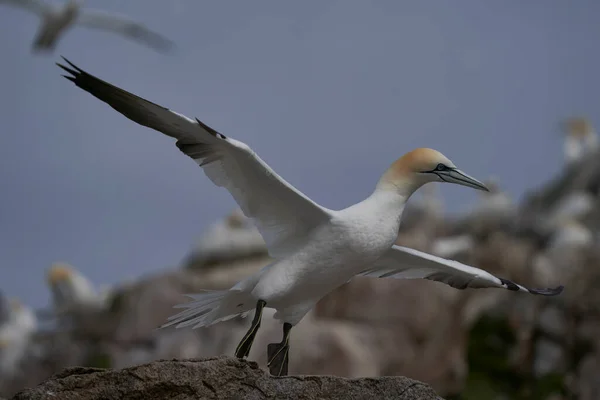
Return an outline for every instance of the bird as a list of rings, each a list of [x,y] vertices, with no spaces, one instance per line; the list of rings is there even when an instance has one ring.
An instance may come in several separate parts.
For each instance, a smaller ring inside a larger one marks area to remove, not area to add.
[[[484,184],[457,168],[453,162],[437,150],[426,148],[413,149],[399,158],[382,174],[373,191],[366,199],[341,210],[328,209],[316,203],[281,177],[246,144],[219,132],[198,119],[192,119],[135,95],[94,76],[62,57],[67,65],[57,62],[58,66],[68,73],[64,77],[131,120],[176,139],[175,146],[198,164],[213,183],[228,190],[245,215],[252,220],[264,239],[270,256],[273,260],[256,273],[242,280],[227,290],[209,290],[187,295],[193,301],[173,306],[185,310],[169,317],[163,327],[204,327],[239,316],[245,316],[254,310],[254,317],[248,330],[235,350],[236,358],[247,358],[260,325],[264,307],[275,309],[274,318],[283,324],[282,341],[267,346],[269,372],[276,376],[288,375],[289,339],[292,330],[323,296],[358,276],[380,278],[417,279],[421,278],[441,282],[458,289],[475,288],[501,288],[541,295],[556,295],[562,292],[563,285],[554,288],[530,289],[477,268],[395,244],[403,210],[407,200],[419,187],[431,182],[446,182],[486,191]]]
[[[566,135],[564,145],[564,155],[567,165],[572,165],[577,163],[591,153],[596,151],[598,148],[598,135],[589,121],[583,117],[571,117],[562,122],[562,129]]]
[[[188,257],[187,264],[197,267],[211,265],[251,256],[265,255],[267,251],[263,238],[258,231],[245,217],[242,211],[238,208],[226,217],[224,221],[219,221],[210,227],[204,235],[200,238],[191,255]]]
[[[167,52],[174,48],[173,42],[162,35],[150,30],[142,24],[121,15],[94,10],[82,9],[82,0],[68,0],[62,7],[50,4],[40,0],[0,0],[0,5],[4,4],[25,9],[37,15],[41,20],[41,24],[32,44],[32,53],[52,53],[63,34],[74,26],[78,26],[114,32],[127,38],[144,44],[162,53]]]
[[[475,245],[475,241],[472,235],[468,234],[463,234],[451,236],[436,238],[431,245],[431,252],[435,255],[445,258],[452,257],[456,257],[461,254],[471,251]]]
[[[12,376],[18,372],[18,368],[26,354],[31,350],[30,341],[37,328],[38,324],[35,314],[31,309],[14,297],[9,300],[9,313],[8,318],[4,323],[0,325],[0,377],[7,378]]]
[[[501,190],[496,178],[490,177],[483,182],[490,191],[484,193],[483,192],[479,202],[470,213],[471,217],[478,219],[489,220],[503,220],[509,218],[516,212],[516,207],[511,196],[507,193]]]
[[[47,283],[51,290],[55,314],[64,315],[68,314],[74,316],[86,311],[101,309],[104,303],[103,296],[96,291],[92,283],[84,276],[70,265],[62,262],[56,262],[51,265],[47,272]]]

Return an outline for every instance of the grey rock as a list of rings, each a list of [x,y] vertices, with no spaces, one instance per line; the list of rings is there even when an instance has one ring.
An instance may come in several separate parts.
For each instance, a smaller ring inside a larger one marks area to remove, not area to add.
[[[441,399],[429,385],[404,377],[387,377],[352,379],[330,376],[300,376],[272,377],[264,370],[260,369],[256,363],[227,357],[218,357],[209,359],[163,360],[119,370],[107,370],[92,368],[69,368],[58,374],[34,388],[25,389],[14,396],[11,400],[63,399],[67,400],[134,399],[179,399],[243,399],[247,400],[260,399],[354,399]]]

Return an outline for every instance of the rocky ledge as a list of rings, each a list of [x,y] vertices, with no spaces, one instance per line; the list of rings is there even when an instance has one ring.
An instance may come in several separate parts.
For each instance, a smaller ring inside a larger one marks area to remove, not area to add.
[[[193,399],[344,399],[441,399],[432,388],[425,384],[405,377],[386,377],[351,379],[331,376],[298,376],[272,377],[264,370],[260,369],[256,363],[223,356],[215,358],[180,360],[162,360],[118,370],[79,367],[66,369],[37,386],[23,390],[14,396],[12,400],[49,400],[62,399],[66,400],[135,399],[145,400],[176,399],[180,400]]]

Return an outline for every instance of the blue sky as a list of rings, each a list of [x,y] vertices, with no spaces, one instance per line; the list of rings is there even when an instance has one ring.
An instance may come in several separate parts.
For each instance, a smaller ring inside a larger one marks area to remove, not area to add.
[[[225,215],[236,205],[224,189],[214,187],[193,161],[180,154],[171,139],[132,122],[61,77],[55,64],[61,54],[102,79],[192,117],[197,117],[226,135],[246,142],[282,176],[319,203],[330,208],[344,208],[369,195],[381,173],[405,151],[424,146],[439,149],[465,171],[481,179],[493,176],[517,198],[561,170],[562,162],[558,119],[576,112],[596,120],[600,104],[597,76],[600,66],[596,45],[600,30],[597,20],[600,4],[591,0],[565,1],[392,0],[216,1],[89,0],[85,5],[132,16],[169,37],[179,45],[174,55],[163,55],[109,33],[75,28],[60,41],[54,56],[34,56],[29,50],[39,22],[36,17],[18,9],[0,6],[0,114],[2,121],[0,140],[0,291],[40,307],[50,300],[43,274],[52,262],[61,260],[73,264],[98,284],[110,283],[178,265],[206,226]],[[466,188],[441,186],[447,209],[460,212],[477,199],[477,192]]]

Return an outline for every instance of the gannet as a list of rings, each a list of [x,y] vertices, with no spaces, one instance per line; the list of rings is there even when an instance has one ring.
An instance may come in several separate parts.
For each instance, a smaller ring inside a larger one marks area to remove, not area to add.
[[[403,212],[400,230],[396,244],[427,251],[431,243],[443,228],[444,222],[444,207],[437,188],[437,184],[427,184],[420,190],[421,194],[420,199],[413,196],[407,204]]]
[[[244,215],[242,211],[238,208],[231,213],[224,221],[219,221],[211,226],[201,237],[188,259],[187,264],[197,267],[204,266],[208,264],[225,262],[245,257],[261,255],[266,255],[267,252],[264,240],[257,229]]]
[[[475,242],[474,238],[469,234],[458,235],[438,238],[434,240],[431,246],[431,252],[436,255],[444,258],[453,257],[457,257],[459,254],[467,252],[473,249]]]
[[[515,213],[516,208],[512,198],[509,194],[501,190],[496,178],[490,177],[483,182],[489,190],[488,192],[482,193],[479,203],[474,210],[470,212],[471,217],[487,220],[503,220],[511,217]]]
[[[597,150],[598,146],[598,136],[591,124],[588,120],[582,117],[572,117],[563,122],[563,128],[566,134],[564,145],[564,153],[566,164],[572,164],[577,162],[583,158],[588,154]]]
[[[194,300],[174,307],[187,309],[170,317],[163,326],[194,327],[208,326],[255,310],[254,318],[248,331],[236,348],[235,355],[239,358],[247,357],[260,324],[263,308],[268,307],[276,310],[274,317],[284,325],[282,342],[268,345],[268,364],[271,374],[280,376],[287,374],[290,332],[323,296],[357,276],[408,279],[422,278],[442,282],[458,289],[492,287],[543,295],[558,295],[564,288],[530,289],[477,268],[408,248],[395,245],[403,209],[407,200],[418,188],[429,182],[447,182],[482,190],[488,190],[481,182],[458,169],[453,162],[435,149],[419,148],[408,152],[393,163],[382,175],[371,194],[365,200],[342,210],[333,210],[320,206],[283,179],[246,144],[224,135],[197,119],[192,119],[151,102],[101,80],[79,68],[63,57],[70,67],[57,63],[67,73],[64,77],[136,123],[156,130],[176,139],[176,146],[199,165],[214,184],[226,188],[247,217],[251,218],[263,237],[273,261],[258,272],[239,282],[228,290],[205,291],[187,295]]]
[[[578,190],[570,193],[559,199],[556,203],[548,212],[540,223],[546,230],[553,231],[560,228],[565,220],[582,220],[590,215],[594,211],[596,206],[597,196],[585,190]]]
[[[81,9],[82,0],[68,0],[63,7],[58,7],[40,0],[0,0],[0,5],[5,4],[25,9],[34,13],[41,18],[42,22],[32,45],[32,52],[52,52],[61,36],[69,29],[75,25],[89,28],[115,32],[125,37],[145,44],[161,52],[167,51],[173,47],[173,43],[168,39],[157,33],[150,30],[145,26],[126,17],[116,14],[107,13],[95,10]]]
[[[99,310],[103,305],[104,300],[102,295],[98,294],[91,282],[82,274],[69,265],[64,263],[56,263],[51,265],[47,273],[47,282],[51,290],[55,312],[60,315],[65,314],[74,315],[92,309]]]
[[[37,327],[37,320],[34,312],[28,307],[23,304],[17,299],[11,298],[9,301],[9,314],[8,318],[0,327],[0,377],[8,378],[16,373],[20,364],[28,350],[30,341]]]

